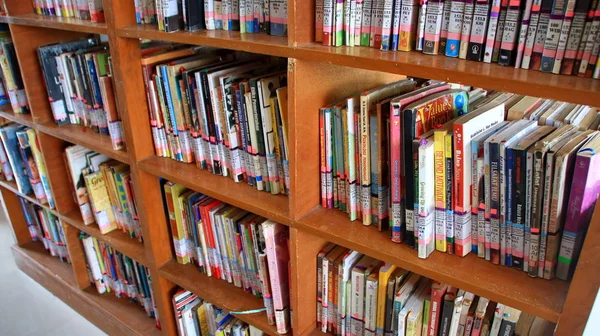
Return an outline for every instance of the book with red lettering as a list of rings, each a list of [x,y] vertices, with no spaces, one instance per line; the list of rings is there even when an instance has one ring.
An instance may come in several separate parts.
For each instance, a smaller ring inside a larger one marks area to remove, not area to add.
[[[418,89],[395,98],[391,102],[390,127],[390,146],[391,150],[390,157],[391,199],[391,221],[392,241],[398,243],[403,241],[404,222],[404,212],[402,200],[404,180],[402,176],[402,165],[404,161],[402,147],[401,143],[402,139],[402,124],[403,118],[402,114],[406,106],[429,95],[450,89],[449,84],[441,83]]]
[[[600,161],[600,133],[596,133],[584,146],[582,146],[579,150],[576,156],[568,205],[556,271],[556,275],[559,279],[568,280],[572,275],[578,259],[583,243],[583,239],[589,225],[600,190],[600,169],[597,168]]]
[[[438,335],[438,330],[440,318],[442,311],[442,302],[449,285],[440,283],[441,282],[433,281],[431,288],[431,297],[430,312],[428,334],[430,336],[434,336]]]
[[[471,151],[471,139],[481,133],[504,120],[504,103],[500,104],[492,102],[466,115],[459,118],[455,121],[453,126],[454,138],[454,173],[453,196],[455,201],[454,212],[454,228],[455,246],[454,253],[460,256],[464,256],[471,252],[472,247],[471,234],[471,180],[472,166]]]
[[[284,334],[290,331],[290,317],[288,276],[289,250],[287,241],[289,238],[288,228],[284,225],[267,220],[261,224],[265,240],[266,252],[273,300],[277,333]]]
[[[419,154],[413,151],[413,140],[417,137],[439,125],[468,112],[468,94],[462,90],[446,90],[423,98],[407,106],[402,113],[402,128],[401,132],[404,170],[407,175],[405,181],[405,206],[406,234],[407,244],[412,247],[415,247],[414,236],[416,221],[416,214],[415,212],[417,203],[413,173],[419,169],[413,165],[415,162],[414,157]]]

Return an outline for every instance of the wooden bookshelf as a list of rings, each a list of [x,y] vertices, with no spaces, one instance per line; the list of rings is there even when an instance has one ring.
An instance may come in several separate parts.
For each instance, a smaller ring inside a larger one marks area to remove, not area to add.
[[[157,26],[135,24],[134,0],[104,0],[106,24],[71,19],[33,15],[31,1],[6,0],[8,16],[0,17],[0,21],[10,25],[31,109],[31,115],[14,114],[8,105],[0,106],[0,117],[35,128],[38,132],[57,204],[51,211],[65,222],[70,231],[69,250],[74,253],[72,266],[48,255],[38,243],[31,242],[20,209],[17,196],[21,196],[41,206],[33,196],[20,194],[14,182],[0,181],[0,189],[17,241],[13,251],[20,268],[102,329],[112,334],[176,334],[171,298],[177,285],[187,289],[221,308],[238,311],[263,307],[263,301],[224,281],[205,276],[195,266],[178,264],[175,260],[169,229],[164,217],[158,177],[165,178],[249,211],[290,226],[291,243],[293,335],[319,335],[316,325],[316,253],[328,240],[434,279],[439,280],[558,323],[556,335],[579,335],[583,331],[600,282],[595,264],[600,256],[600,207],[596,209],[573,281],[534,279],[519,271],[487,262],[472,255],[462,258],[435,252],[429,259],[418,259],[415,251],[390,241],[386,234],[348,219],[344,213],[320,208],[318,108],[359,90],[406,76],[429,78],[600,107],[600,81],[569,76],[562,76],[413,52],[384,52],[370,48],[325,47],[314,42],[314,1],[289,0],[289,37],[221,31],[182,32],[168,33],[158,31]],[[291,196],[273,195],[196,168],[195,164],[186,164],[155,156],[141,71],[139,38],[222,48],[288,58],[289,128]],[[122,116],[127,150],[113,151],[109,138],[78,126],[56,126],[53,121],[35,50],[41,44],[87,36],[91,33],[106,34],[110,45],[118,105]],[[69,189],[63,185],[66,174],[61,152],[68,143],[78,144],[130,165],[144,238],[143,244],[120,231],[102,235],[96,225],[84,226]],[[100,239],[149,268],[163,332],[153,328],[154,320],[147,317],[141,308],[110,295],[99,295],[87,282],[84,257],[75,234],[80,230]],[[268,324],[264,313],[237,316],[271,335],[276,335],[276,328]]]

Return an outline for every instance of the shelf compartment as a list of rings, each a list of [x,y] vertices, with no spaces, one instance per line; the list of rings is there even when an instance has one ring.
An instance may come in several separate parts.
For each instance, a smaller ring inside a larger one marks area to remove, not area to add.
[[[81,292],[76,285],[71,266],[48,254],[39,243],[33,242],[20,247],[15,245],[11,248],[18,268],[100,328],[109,334],[146,335],[157,335],[161,334],[154,326],[155,320],[147,316],[141,307],[124,299],[120,299],[109,293],[102,295],[98,294],[92,286]]]
[[[120,37],[145,39],[165,41],[222,48],[283,57],[293,57],[293,49],[288,47],[288,42],[287,37],[275,36],[264,34],[242,34],[236,31],[206,30],[195,32],[177,31],[179,32],[168,33],[158,30],[157,25],[145,24],[129,25],[117,30]]]
[[[108,34],[108,29],[106,23],[97,23],[86,20],[80,20],[82,19],[39,15],[32,13],[26,14],[11,16],[0,16],[0,22],[5,23],[19,25],[31,26],[56,29],[95,34]]]
[[[465,84],[484,88],[553,99],[594,106],[600,106],[600,81],[595,79],[551,74],[532,70],[517,69],[493,64],[465,60],[438,55],[438,56],[427,55],[417,52],[401,52],[381,51],[373,48],[361,47],[329,47],[316,43],[309,43],[296,47],[293,57],[305,60],[323,62],[357,68],[380,71]]]
[[[243,311],[264,308],[264,303],[262,299],[246,292],[242,289],[234,286],[226,281],[208,276],[200,272],[196,266],[192,264],[183,265],[171,260],[163,266],[159,268],[160,275],[183,288],[192,292],[208,302],[228,311]],[[265,312],[254,314],[240,314],[234,316],[245,322],[256,327],[266,333],[273,336],[278,335],[276,331],[276,327],[268,324]]]
[[[451,285],[535,315],[552,322],[558,322],[570,283],[560,280],[547,280],[529,277],[525,272],[512,268],[493,264],[472,254],[463,258],[435,251],[428,259],[417,258],[417,251],[404,244],[393,243],[389,238],[387,232],[380,232],[374,227],[364,227],[360,221],[351,222],[344,212],[316,207],[296,223],[296,228],[310,232],[315,235],[332,242],[406,269],[416,273]]]
[[[31,114],[20,114],[14,113],[10,104],[6,104],[0,108],[0,117],[3,117],[11,121],[27,126],[31,128],[35,128],[33,119]]]
[[[152,156],[137,163],[140,169],[156,176],[162,177],[174,182],[182,184],[191,189],[205,194],[227,203],[241,208],[253,213],[286,225],[290,224],[288,197],[281,195],[273,195],[263,191],[259,191],[243,182],[238,183],[234,182],[231,178],[212,174],[206,170],[200,170],[193,163],[189,164],[178,162],[169,158],[161,158],[156,156]]]
[[[106,243],[115,249],[129,257],[139,262],[146,267],[150,267],[151,264],[146,255],[144,244],[138,241],[137,238],[130,238],[127,234],[120,230],[115,230],[107,234],[102,234],[97,224],[85,225],[83,222],[79,209],[76,208],[59,217],[69,224]]]
[[[36,124],[36,129],[42,132],[71,143],[76,144],[105,155],[113,159],[129,164],[130,160],[127,150],[113,150],[110,136],[98,133],[81,125],[67,125],[59,126],[50,120],[45,122]]]
[[[19,193],[18,187],[15,181],[10,181],[0,180],[0,186],[1,186],[7,189],[17,195],[23,198],[32,203],[33,203],[50,211],[57,216],[57,212],[53,209],[49,209],[48,204],[43,204],[41,203],[36,199],[34,194],[24,194],[20,192]]]

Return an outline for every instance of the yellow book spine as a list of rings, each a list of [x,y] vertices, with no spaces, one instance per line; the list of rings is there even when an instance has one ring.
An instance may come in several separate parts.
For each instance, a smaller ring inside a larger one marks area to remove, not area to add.
[[[276,97],[270,97],[270,105],[271,119],[273,124],[274,142],[274,147],[275,151],[277,168],[277,172],[279,177],[277,181],[270,183],[275,184],[279,184],[279,189],[281,193],[285,194],[285,182],[286,181],[282,180],[283,167],[280,167],[281,153],[280,148],[279,137],[279,133],[276,115],[276,105],[278,102]],[[277,190],[273,186],[270,191]]]
[[[187,217],[185,213],[186,200],[181,193],[178,198],[175,202],[175,207],[176,217],[178,229],[180,236],[181,242],[181,250],[184,255],[183,259],[184,263],[191,262],[191,255],[189,249],[188,249],[190,237],[190,233],[188,229],[187,222]]]
[[[435,178],[435,242],[436,250],[443,252],[446,252],[447,248],[446,237],[446,223],[445,219],[446,197],[446,165],[445,142],[445,136],[448,131],[434,131],[434,156]]]
[[[378,296],[377,300],[377,304],[376,335],[383,335],[385,327],[386,304],[387,292],[387,285],[390,277],[395,270],[397,266],[386,264],[380,269],[379,276]]]
[[[37,138],[36,131],[30,128],[27,132],[28,141],[30,146],[32,150],[34,161],[39,173],[40,177],[46,196],[47,201],[50,208],[53,209],[55,206],[55,204],[52,192],[50,188],[50,184],[46,165],[44,159],[40,150],[39,145]]]
[[[100,172],[85,175],[85,180],[94,213],[94,217],[102,234],[108,233],[118,228],[117,227],[105,182],[104,175]]]
[[[454,183],[453,176],[453,153],[453,133],[445,134],[444,145],[446,163],[445,167],[446,175],[446,190],[451,196],[450,200],[446,197],[446,210],[449,212],[446,217],[446,228],[445,235],[447,244],[445,249],[450,250],[449,253],[454,253],[454,232],[453,213],[452,213],[454,209],[452,204],[447,204],[455,197],[452,193],[452,188]],[[449,175],[448,172],[452,172]]]
[[[171,201],[169,205],[169,211],[173,210],[170,217],[174,217],[175,221],[173,224],[173,218],[171,220],[172,234],[177,261],[182,264],[186,264],[189,263],[189,257],[187,253],[185,229],[184,229],[182,211],[179,202],[179,197],[185,188],[179,184],[170,185],[166,184],[164,188],[169,189],[168,194],[170,190],[171,197]]]

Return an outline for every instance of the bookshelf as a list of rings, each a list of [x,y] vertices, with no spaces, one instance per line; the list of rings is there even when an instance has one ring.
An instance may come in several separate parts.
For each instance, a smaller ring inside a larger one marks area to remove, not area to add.
[[[556,335],[577,335],[582,333],[600,283],[596,262],[600,256],[600,208],[596,208],[574,277],[570,282],[529,278],[525,273],[494,265],[473,256],[462,258],[436,253],[424,260],[417,258],[415,251],[391,242],[374,228],[367,228],[337,212],[324,210],[319,207],[319,152],[318,107],[361,89],[408,75],[436,79],[578,103],[600,106],[600,81],[589,79],[543,73],[443,57],[434,57],[418,53],[384,52],[368,48],[332,48],[313,43],[314,0],[290,0],[288,6],[289,37],[229,32],[165,33],[150,25],[136,25],[133,0],[103,0],[107,23],[97,24],[80,20],[38,16],[33,14],[31,1],[5,0],[8,13],[0,21],[10,25],[32,113],[20,116],[4,106],[0,111],[0,117],[37,129],[57,207],[50,211],[63,220],[73,263],[69,265],[47,255],[38,243],[31,243],[17,197],[22,196],[37,204],[34,197],[19,194],[14,183],[0,181],[0,190],[17,242],[12,251],[19,268],[109,334],[174,335],[177,331],[170,300],[174,290],[178,285],[221,307],[236,311],[262,307],[260,300],[226,283],[203,275],[193,267],[180,265],[174,260],[169,229],[164,217],[158,177],[166,178],[223,201],[289,226],[291,239],[293,334],[298,335],[316,335],[316,253],[328,241],[351,248],[426,276],[476,293],[558,323]],[[156,157],[151,136],[140,64],[139,38],[224,48],[289,58],[288,69],[291,193],[289,197],[274,196],[198,169],[193,165]],[[85,36],[90,33],[108,35],[113,64],[117,99],[123,121],[127,151],[113,151],[108,138],[76,126],[58,127],[53,122],[35,49],[41,44]],[[66,172],[61,153],[69,143],[78,144],[130,165],[144,238],[143,244],[119,231],[103,236],[95,225],[84,226],[66,181]],[[77,237],[80,230],[103,241],[149,268],[163,332],[153,328],[154,322],[138,307],[109,295],[97,295],[87,279],[84,255]],[[264,314],[239,316],[272,336],[276,334],[274,326],[269,326]]]

